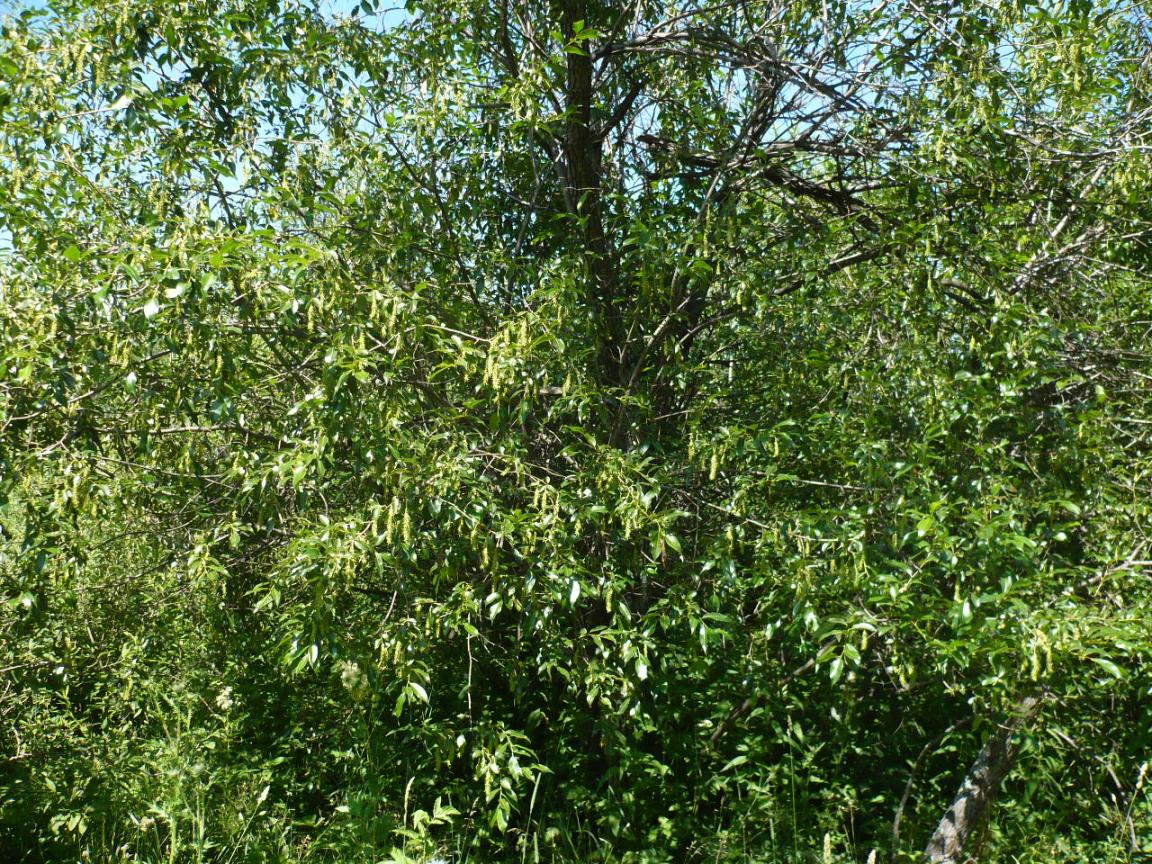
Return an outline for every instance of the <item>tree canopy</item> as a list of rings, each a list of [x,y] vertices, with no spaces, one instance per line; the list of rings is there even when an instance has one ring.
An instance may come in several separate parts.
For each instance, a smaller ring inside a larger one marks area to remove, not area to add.
[[[1152,17],[1130,0],[625,0],[408,0],[402,8],[300,0],[54,0],[7,13],[0,39],[0,535],[0,850],[9,861],[562,862],[1134,861],[1151,852],[1152,444]]]

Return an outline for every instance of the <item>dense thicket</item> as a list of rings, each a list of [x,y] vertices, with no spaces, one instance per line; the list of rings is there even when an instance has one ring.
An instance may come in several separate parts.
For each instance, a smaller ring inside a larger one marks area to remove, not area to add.
[[[1152,850],[1150,701],[1152,332],[1152,23],[1143,5],[1115,0],[736,0],[722,3],[576,0],[409,0],[404,9],[284,0],[55,0],[5,18],[0,46],[0,814],[0,858],[33,861],[564,861],[1133,861]]]

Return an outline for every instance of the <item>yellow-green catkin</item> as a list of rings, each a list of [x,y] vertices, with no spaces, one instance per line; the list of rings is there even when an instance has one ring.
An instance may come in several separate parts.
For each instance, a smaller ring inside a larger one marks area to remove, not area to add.
[[[385,523],[385,532],[384,537],[386,545],[391,545],[394,537],[395,525],[395,520],[399,507],[399,500],[395,497],[388,508]]]
[[[494,357],[494,345],[485,356],[485,367],[483,377],[483,382],[490,385],[494,389],[498,388],[495,362]]]

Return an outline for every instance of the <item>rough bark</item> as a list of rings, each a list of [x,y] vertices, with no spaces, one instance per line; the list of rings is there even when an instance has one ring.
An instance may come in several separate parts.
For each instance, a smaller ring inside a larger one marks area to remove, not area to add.
[[[620,384],[624,338],[623,323],[617,295],[618,281],[612,243],[605,231],[601,171],[603,139],[592,123],[594,60],[589,52],[591,45],[570,48],[566,56],[566,81],[564,97],[566,116],[562,171],[566,206],[577,221],[591,282],[590,299],[601,320],[600,366],[602,378],[609,384]],[[564,37],[568,40],[575,36],[578,23],[587,24],[588,8],[587,0],[561,0],[559,9]]]
[[[994,732],[967,773],[951,805],[939,823],[925,850],[929,864],[958,864],[967,859],[966,849],[968,842],[984,823],[990,807],[1002,781],[1011,769],[1017,753],[1017,747],[1013,739],[1014,734],[1035,716],[1042,698],[1036,694],[1030,694],[1019,701],[1012,716]]]

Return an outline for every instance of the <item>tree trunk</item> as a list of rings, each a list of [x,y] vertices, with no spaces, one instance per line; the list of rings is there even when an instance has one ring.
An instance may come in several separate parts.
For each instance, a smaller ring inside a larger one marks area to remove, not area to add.
[[[562,170],[566,207],[577,223],[590,281],[590,300],[600,319],[599,371],[602,382],[609,385],[619,384],[622,371],[625,336],[622,315],[617,294],[618,277],[612,243],[605,231],[601,169],[603,142],[601,133],[593,127],[594,73],[591,45],[586,44],[569,50],[566,56],[566,80],[564,97],[566,113],[565,134],[562,151]],[[589,26],[587,0],[560,0],[559,9],[564,39],[571,39],[576,33],[576,26]]]
[[[990,806],[1002,781],[1013,765],[1017,752],[1013,739],[1014,734],[1036,714],[1041,702],[1040,695],[1033,694],[1020,699],[1012,716],[992,734],[965,777],[951,805],[938,825],[925,850],[929,864],[960,864],[965,858],[965,848],[969,839],[984,823]]]

